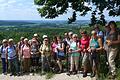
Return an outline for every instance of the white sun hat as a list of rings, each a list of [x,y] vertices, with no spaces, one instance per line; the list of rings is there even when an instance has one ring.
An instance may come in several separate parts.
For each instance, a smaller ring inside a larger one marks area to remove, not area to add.
[[[25,37],[24,41],[28,41],[27,37],[26,39]]]
[[[43,39],[49,37],[47,35],[43,35],[42,37]]]
[[[11,38],[7,41],[9,42],[13,42],[13,39]]]
[[[35,37],[39,35],[35,33],[34,35]]]
[[[2,43],[8,42],[7,41],[7,39],[3,39]]]

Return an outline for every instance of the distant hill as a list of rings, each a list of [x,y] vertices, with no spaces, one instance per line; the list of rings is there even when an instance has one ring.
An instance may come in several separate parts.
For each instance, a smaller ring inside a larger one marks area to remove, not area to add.
[[[5,20],[0,20],[0,26],[17,26],[30,24],[34,24],[35,23],[25,21],[13,20],[7,20],[3,21]]]
[[[87,25],[91,22],[88,20],[79,20],[71,24],[68,24],[67,21],[63,20],[6,20],[2,21],[4,20],[0,20],[0,26],[9,26],[22,27],[78,27],[86,25]]]

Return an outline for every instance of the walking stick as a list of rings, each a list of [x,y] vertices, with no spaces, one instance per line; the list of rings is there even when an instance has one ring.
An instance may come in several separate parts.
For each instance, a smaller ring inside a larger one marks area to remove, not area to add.
[[[69,60],[68,51],[66,47],[66,52],[67,64],[67,72],[69,72],[69,63],[68,62]]]

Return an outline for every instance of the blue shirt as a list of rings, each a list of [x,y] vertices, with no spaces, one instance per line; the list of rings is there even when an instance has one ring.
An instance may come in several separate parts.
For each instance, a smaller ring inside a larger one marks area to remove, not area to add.
[[[16,58],[16,55],[15,46],[10,46],[12,47],[9,46],[7,47],[8,59],[12,59]]]

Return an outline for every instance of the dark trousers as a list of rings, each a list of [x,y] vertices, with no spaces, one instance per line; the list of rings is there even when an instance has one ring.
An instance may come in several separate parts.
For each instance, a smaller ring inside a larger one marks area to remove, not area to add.
[[[2,73],[5,73],[7,71],[7,67],[6,60],[5,58],[1,58],[2,60]]]
[[[10,68],[10,72],[13,74],[19,73],[18,61],[17,58],[13,58],[15,59],[11,59],[7,60],[9,61]]]

